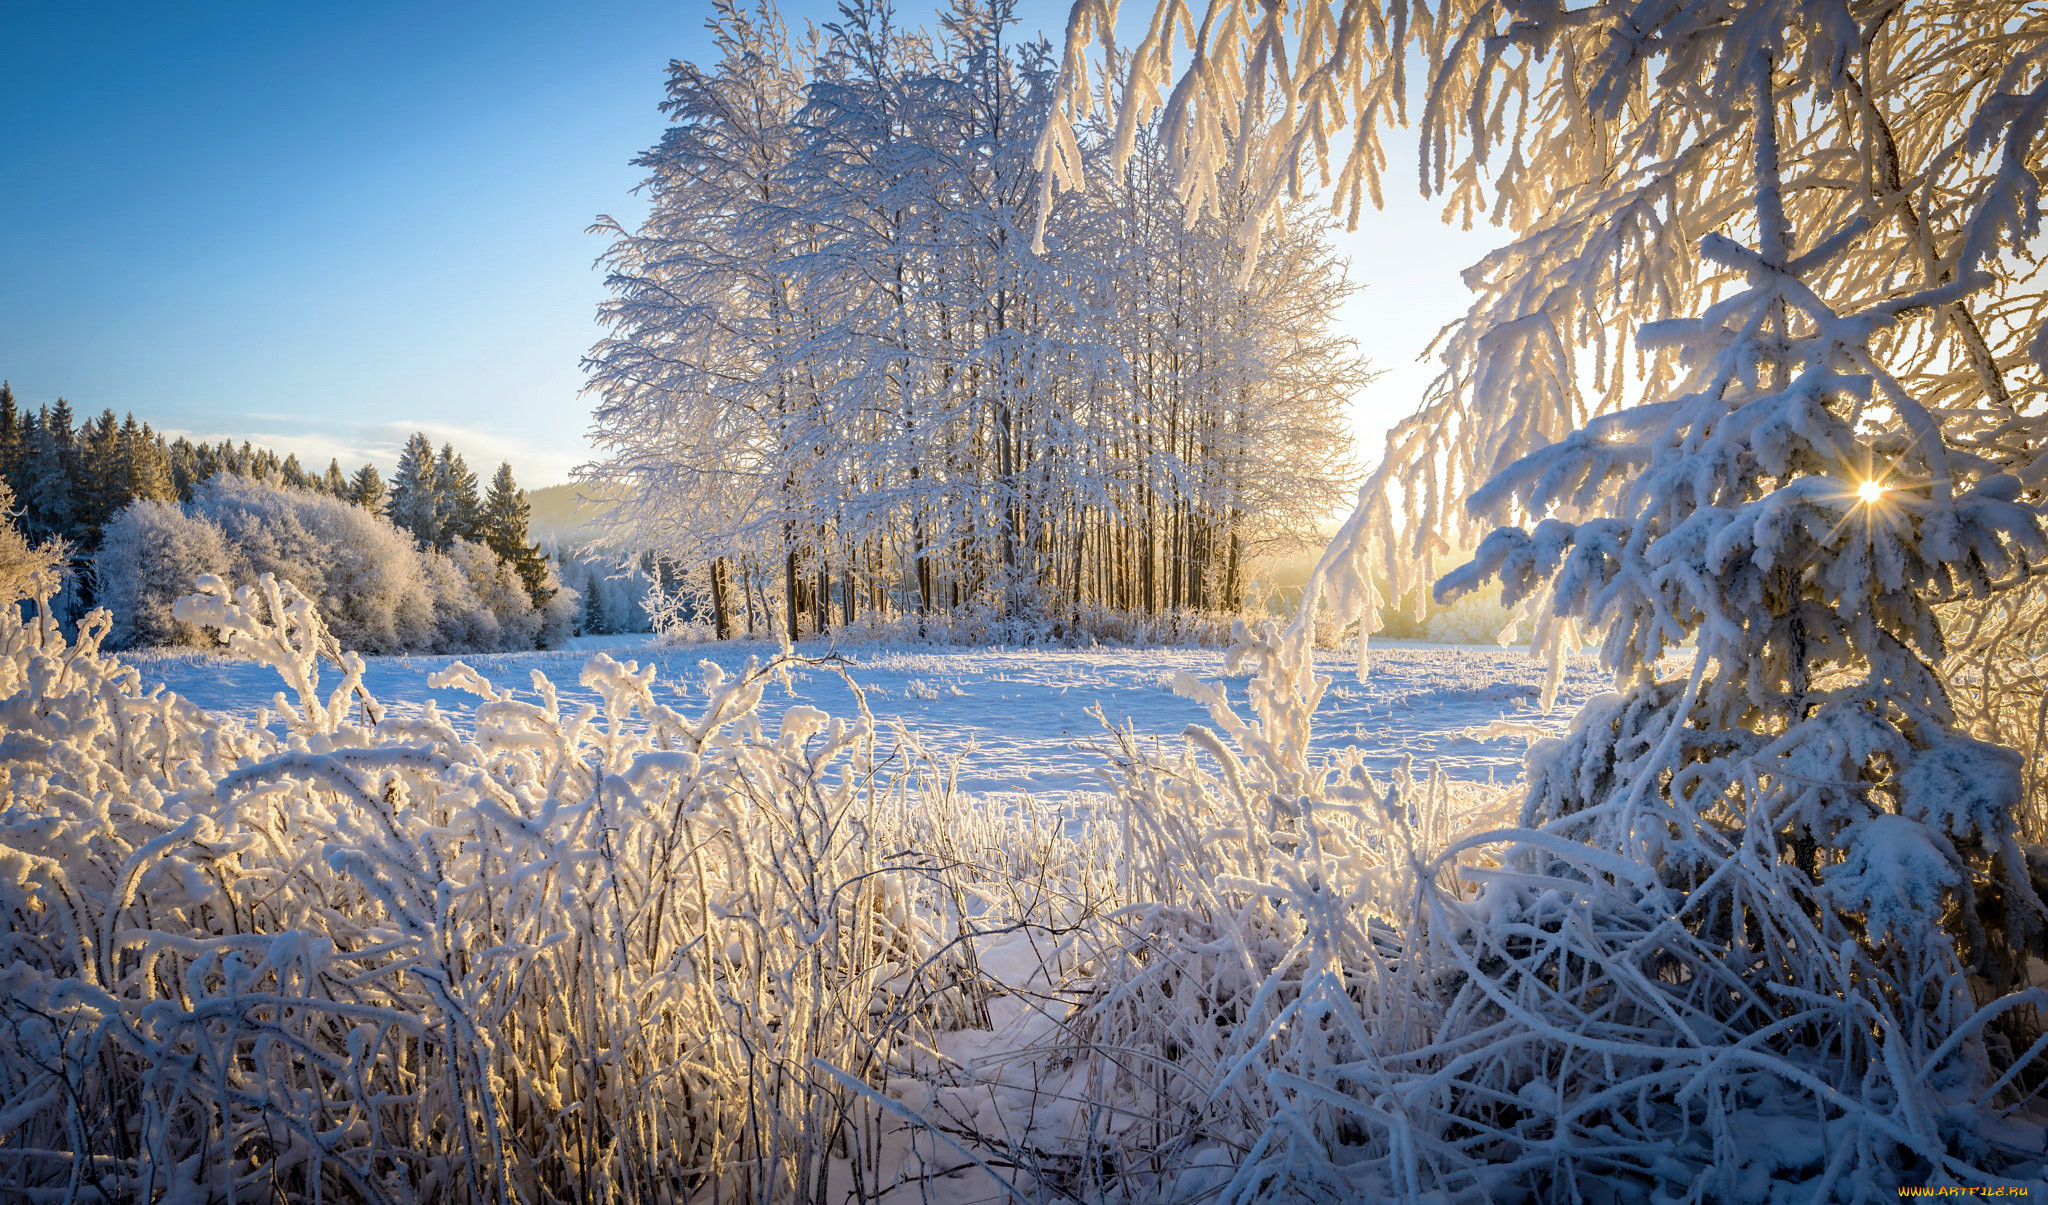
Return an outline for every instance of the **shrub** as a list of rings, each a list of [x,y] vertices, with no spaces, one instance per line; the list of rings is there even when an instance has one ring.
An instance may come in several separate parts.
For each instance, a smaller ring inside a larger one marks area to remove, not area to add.
[[[763,691],[791,662],[753,663],[736,679],[707,668],[708,703],[693,717],[654,702],[651,673],[599,655],[582,672],[601,704],[567,711],[544,679],[531,697],[501,692],[458,663],[434,681],[479,696],[460,726],[433,709],[414,721],[388,717],[362,687],[362,660],[340,654],[338,679],[319,662],[333,641],[310,598],[268,576],[234,595],[212,578],[175,613],[280,672],[277,730],[241,726],[162,693],[99,651],[111,620],[96,611],[72,644],[52,625],[0,614],[0,1065],[0,1176],[30,1199],[545,1200],[822,1199],[832,1183],[872,1186],[883,1116],[872,1104],[891,1064],[942,1029],[987,1019],[974,961],[977,928],[1003,922],[982,879],[1026,863],[1025,830],[969,811],[929,770],[882,776],[877,726],[796,707],[772,725],[758,712]]]
[[[125,507],[105,531],[93,564],[99,603],[111,611],[112,623],[107,640],[113,647],[193,645],[212,642],[202,631],[173,617],[174,603],[199,576],[229,573],[232,557],[220,527],[208,519],[192,515],[173,503],[141,499]]]

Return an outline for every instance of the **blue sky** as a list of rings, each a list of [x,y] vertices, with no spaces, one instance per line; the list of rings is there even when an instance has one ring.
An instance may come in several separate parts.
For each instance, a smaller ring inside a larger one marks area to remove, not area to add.
[[[392,3],[14,0],[0,5],[0,370],[30,405],[65,397],[87,414],[108,407],[187,434],[255,439],[323,467],[329,456],[388,467],[405,435],[416,428],[455,442],[475,464],[509,459],[527,486],[559,482],[588,452],[578,359],[594,339],[602,239],[584,231],[597,214],[637,215],[631,158],[659,136],[662,75],[668,59],[706,56],[703,3],[629,0]],[[1364,290],[1345,318],[1386,376],[1358,400],[1356,423],[1368,435],[1410,407],[1428,374],[1408,363],[1435,327],[1461,308],[1457,273],[1489,240],[1441,229],[1426,202],[1403,201],[1344,241]],[[1028,4],[1026,20],[1052,27],[1064,21],[1064,3]],[[829,19],[830,4],[784,0],[790,19]]]

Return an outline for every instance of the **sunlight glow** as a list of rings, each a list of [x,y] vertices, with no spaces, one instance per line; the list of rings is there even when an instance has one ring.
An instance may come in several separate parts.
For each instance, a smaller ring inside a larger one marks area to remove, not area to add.
[[[1857,495],[1859,502],[1866,505],[1873,504],[1879,501],[1886,491],[1885,487],[1877,481],[1863,481],[1857,488]]]

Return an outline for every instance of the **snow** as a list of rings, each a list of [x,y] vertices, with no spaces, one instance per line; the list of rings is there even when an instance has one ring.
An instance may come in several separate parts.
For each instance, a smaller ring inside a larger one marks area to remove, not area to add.
[[[960,787],[974,793],[1026,792],[1058,795],[1095,788],[1109,732],[1089,711],[1146,739],[1174,743],[1188,724],[1209,722],[1203,706],[1174,693],[1172,682],[1183,671],[1207,682],[1224,679],[1224,652],[1215,649],[857,648],[838,651],[806,644],[800,654],[839,658],[879,720],[900,722],[935,752],[960,758]],[[1405,757],[1438,764],[1452,779],[1511,782],[1531,738],[1561,734],[1580,704],[1608,687],[1591,656],[1570,656],[1556,709],[1546,715],[1536,706],[1544,669],[1526,650],[1374,641],[1371,673],[1361,683],[1349,651],[1319,651],[1317,669],[1332,679],[1317,713],[1316,750],[1356,744],[1375,773],[1391,772]],[[428,686],[429,677],[460,661],[498,688],[529,691],[534,670],[549,675],[567,702],[596,702],[595,693],[575,680],[582,663],[597,651],[656,669],[655,699],[694,712],[707,699],[699,663],[709,660],[731,674],[774,647],[741,642],[702,646],[663,646],[644,635],[578,636],[566,650],[443,657],[397,655],[366,658],[365,686],[397,716],[416,715],[430,698],[449,714],[466,715],[470,695]],[[276,674],[267,666],[209,653],[137,651],[122,655],[145,676],[215,713],[254,719],[276,688]],[[846,679],[822,666],[792,675],[793,697],[777,691],[764,705],[771,716],[799,703],[842,717],[856,710]],[[1243,709],[1246,678],[1224,681],[1232,703]]]

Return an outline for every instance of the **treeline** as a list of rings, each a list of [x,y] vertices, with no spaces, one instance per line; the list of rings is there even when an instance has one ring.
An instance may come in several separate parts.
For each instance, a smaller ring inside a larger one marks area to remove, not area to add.
[[[1348,291],[1322,215],[1288,208],[1249,260],[1232,231],[1256,211],[1255,198],[1226,192],[1188,198],[1173,183],[1170,149],[1152,128],[1122,131],[1135,150],[1124,169],[1112,167],[1116,130],[1091,129],[1070,149],[1097,183],[1084,193],[1047,194],[1033,160],[1055,77],[1044,42],[1018,40],[1006,0],[956,0],[934,33],[898,27],[886,3],[852,0],[816,39],[792,37],[771,11],[718,6],[716,63],[672,66],[663,139],[643,157],[652,212],[636,231],[611,225],[609,335],[590,355],[600,459],[585,475],[611,498],[615,531],[688,564],[721,636],[770,624],[792,636],[909,613],[960,629],[962,619],[1059,633],[1107,610],[1148,614],[1238,607],[1253,552],[1312,534],[1350,482],[1345,405],[1365,377],[1351,343],[1330,333],[1332,312]]]
[[[486,488],[449,443],[436,449],[423,433],[411,437],[388,484],[372,463],[346,474],[335,459],[320,473],[308,471],[295,456],[243,443],[167,439],[131,414],[118,419],[111,410],[78,424],[65,399],[30,411],[0,382],[0,481],[11,487],[19,530],[31,543],[61,542],[69,558],[69,609],[105,604],[116,613],[115,641],[129,645],[189,642],[198,635],[171,619],[170,604],[203,572],[245,580],[273,571],[319,600],[348,646],[366,652],[503,650],[551,645],[579,630],[585,609],[581,594],[564,590],[555,562],[529,538],[529,506],[508,464],[501,464]],[[631,619],[616,605],[600,608],[601,627],[617,631]],[[581,581],[602,578],[591,566],[579,565]]]

